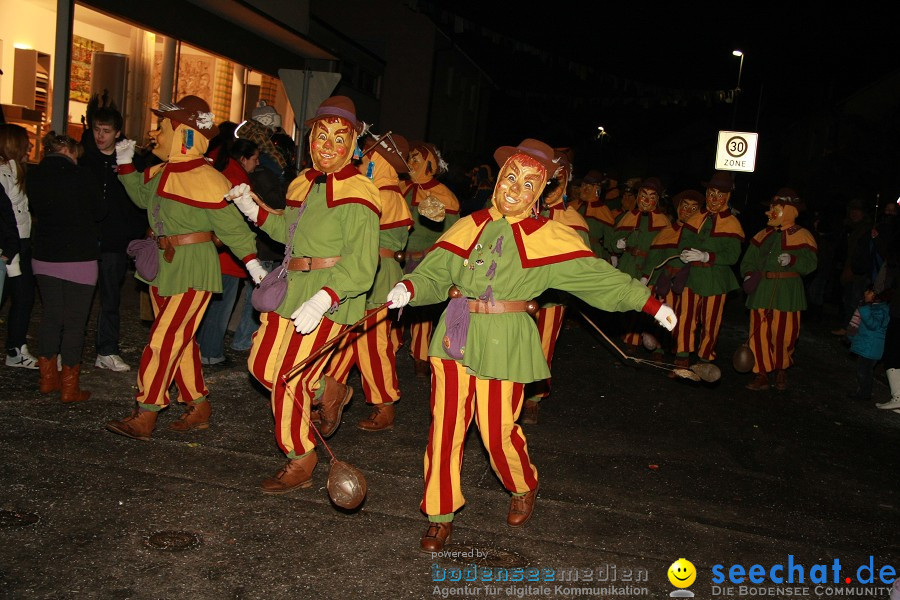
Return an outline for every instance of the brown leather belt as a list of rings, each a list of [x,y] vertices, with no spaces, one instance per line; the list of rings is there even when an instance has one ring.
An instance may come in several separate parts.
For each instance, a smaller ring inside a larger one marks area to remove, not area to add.
[[[184,234],[161,236],[157,237],[157,242],[158,248],[164,251],[164,259],[168,262],[172,262],[175,252],[175,247],[213,241],[214,233],[208,230],[204,232],[197,232]]]
[[[288,264],[288,271],[294,271],[307,272],[315,270],[332,267],[341,261],[341,256],[324,258],[314,257],[296,257],[291,259]]]
[[[797,272],[765,272],[765,277],[768,279],[782,279],[800,277],[800,274]]]
[[[382,258],[392,258],[398,262],[403,262],[405,259],[407,254],[403,250],[395,251],[387,248],[379,248],[379,256]]]
[[[710,268],[714,266],[712,263],[708,262],[693,261],[693,262],[688,263],[691,267]]]
[[[469,313],[486,314],[497,314],[521,312],[526,312],[532,315],[536,314],[539,307],[538,303],[533,300],[525,301],[496,301],[490,302],[477,299],[468,299]]]
[[[629,254],[636,257],[647,257],[649,253],[644,251],[642,251],[636,248],[629,248],[625,251]]]
[[[423,259],[427,253],[427,251],[406,251],[406,258],[414,260],[419,261]]]

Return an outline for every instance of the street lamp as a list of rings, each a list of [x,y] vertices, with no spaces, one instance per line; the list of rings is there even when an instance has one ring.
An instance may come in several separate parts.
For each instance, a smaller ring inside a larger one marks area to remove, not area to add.
[[[735,49],[732,53],[733,55],[740,58],[737,82],[734,92],[734,96],[732,101],[733,105],[732,122],[731,126],[733,130],[735,125],[736,111],[738,96],[741,91],[740,84],[744,57],[744,53],[739,49]]]

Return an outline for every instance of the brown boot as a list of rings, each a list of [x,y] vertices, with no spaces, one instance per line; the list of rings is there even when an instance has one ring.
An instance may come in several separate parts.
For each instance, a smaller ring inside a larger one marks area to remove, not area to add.
[[[510,503],[507,519],[507,524],[511,527],[519,527],[525,525],[531,517],[538,490],[537,486],[536,488],[521,496],[512,496]]]
[[[168,429],[182,433],[186,433],[192,430],[199,430],[206,429],[210,426],[208,422],[211,414],[211,406],[209,400],[199,400],[192,403],[186,404],[185,411],[179,419],[169,425]]]
[[[39,357],[38,361],[40,373],[40,394],[47,394],[61,389],[60,373],[57,364],[57,355],[49,357]]]
[[[757,373],[755,377],[752,382],[749,383],[744,387],[749,390],[756,391],[768,390],[770,386],[768,375],[767,373]]]
[[[298,488],[309,488],[312,484],[312,473],[318,462],[317,452],[313,451],[298,459],[288,459],[285,465],[275,475],[262,481],[260,485],[262,492],[269,494],[282,494]]]
[[[540,400],[526,400],[524,405],[523,412],[521,419],[521,424],[528,425],[536,425],[538,422],[538,416],[540,408]]]
[[[318,427],[321,422],[321,409],[319,405],[312,405],[310,412],[310,420],[312,424]]]
[[[775,381],[774,386],[776,390],[783,391],[787,389],[786,370],[782,369],[776,370]]]
[[[676,357],[674,363],[676,368],[686,369],[690,369],[690,357]],[[673,371],[668,372],[667,376],[673,379],[678,378],[678,375]]]
[[[61,399],[62,403],[71,403],[85,401],[91,397],[91,392],[79,389],[79,381],[81,364],[70,367],[63,364],[60,381]]]
[[[334,434],[341,421],[341,416],[344,408],[349,402],[353,392],[352,388],[339,382],[330,376],[325,376],[325,388],[320,401],[321,413],[319,431],[324,438],[327,438]]]
[[[430,365],[428,361],[419,359],[414,359],[415,365],[415,372],[418,377],[429,378],[431,373],[430,369]]]
[[[131,415],[119,421],[111,421],[106,424],[106,428],[112,432],[139,440],[148,441],[154,429],[157,418],[157,412],[151,411],[142,411],[136,408]]]
[[[420,542],[420,549],[424,552],[440,552],[450,540],[452,535],[453,523],[451,522],[441,523],[429,522],[429,526],[423,535]]]
[[[393,428],[394,416],[395,413],[393,404],[376,404],[371,406],[372,412],[368,418],[360,421],[357,427],[365,431],[379,431]]]

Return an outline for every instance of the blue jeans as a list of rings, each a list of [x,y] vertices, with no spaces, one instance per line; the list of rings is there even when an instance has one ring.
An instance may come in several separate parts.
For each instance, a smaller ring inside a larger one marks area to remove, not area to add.
[[[241,278],[223,274],[222,276],[223,290],[221,294],[214,294],[203,317],[196,337],[202,357],[208,359],[224,358],[224,337],[231,314],[234,307]]]
[[[120,335],[120,309],[122,288],[126,275],[130,260],[125,252],[102,252],[100,256],[97,288],[100,302],[100,308],[97,323],[96,349],[98,355],[120,355],[119,343]]]
[[[249,350],[252,344],[252,336],[260,326],[259,313],[253,308],[251,299],[255,286],[248,280],[245,286],[245,300],[240,321],[236,328],[231,346],[232,350],[243,351]],[[262,266],[270,273],[279,263],[275,261],[261,261]]]

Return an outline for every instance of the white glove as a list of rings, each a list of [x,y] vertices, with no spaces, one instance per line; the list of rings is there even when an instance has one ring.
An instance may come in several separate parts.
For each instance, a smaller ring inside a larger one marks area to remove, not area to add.
[[[235,186],[226,194],[225,198],[233,202],[238,209],[249,219],[253,222],[256,223],[259,212],[259,206],[253,200],[250,195],[251,187],[244,182]]]
[[[331,308],[332,302],[331,296],[324,290],[320,290],[300,306],[291,316],[294,325],[297,332],[301,334],[306,335],[315,330],[323,318],[324,314]]]
[[[9,263],[6,267],[6,271],[7,277],[15,277],[21,275],[22,271],[21,270],[20,260],[21,254],[17,253],[15,257]]]
[[[610,255],[610,264],[615,268],[617,268],[619,259],[618,260],[618,256],[614,255]]]
[[[777,257],[777,261],[780,266],[785,267],[789,265],[791,261],[791,256],[787,253],[782,253]]]
[[[680,258],[684,263],[695,262],[707,263],[710,259],[709,253],[693,248],[682,250]]]
[[[673,330],[677,323],[677,318],[672,308],[663,303],[654,316],[657,322],[669,331]]]
[[[388,293],[386,300],[389,304],[390,308],[401,308],[407,305],[410,301],[412,295],[404,283],[398,283]]]
[[[642,276],[640,279],[640,283],[643,285],[647,285],[647,284],[649,280],[647,276]]]
[[[135,149],[136,140],[124,139],[115,144],[116,161],[117,165],[131,164],[132,162]]]
[[[617,249],[622,250],[626,249],[626,242],[625,238],[621,238],[616,241],[615,245]]]
[[[265,278],[268,273],[266,269],[262,265],[258,259],[253,259],[246,264],[246,267],[254,284],[257,285]]]

